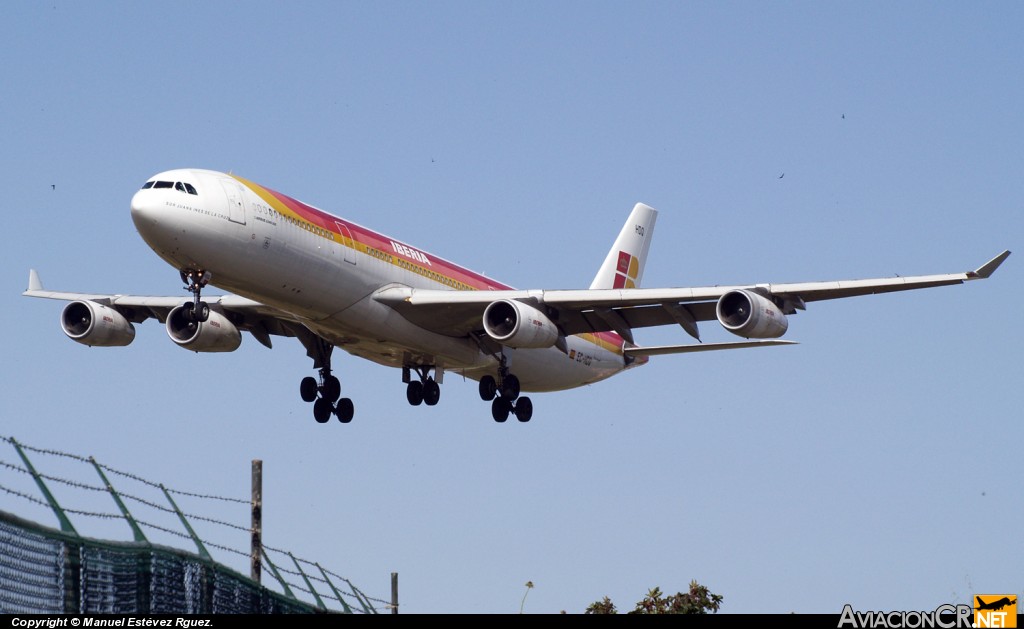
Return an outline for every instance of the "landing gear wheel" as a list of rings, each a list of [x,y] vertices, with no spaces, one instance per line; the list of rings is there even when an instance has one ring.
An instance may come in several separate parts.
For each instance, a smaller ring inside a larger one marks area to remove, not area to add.
[[[340,422],[346,424],[352,421],[354,414],[354,405],[350,398],[343,398],[338,401],[334,411]]]
[[[520,397],[515,403],[514,413],[519,421],[523,423],[529,422],[532,417],[533,411],[533,407],[532,402],[529,397]]]
[[[311,377],[304,377],[300,384],[300,393],[302,400],[308,403],[316,401],[318,390],[318,386],[315,378]]]
[[[436,381],[429,377],[423,384],[422,391],[422,398],[424,403],[429,406],[433,406],[438,403],[441,394],[440,387]]]
[[[421,404],[424,400],[424,384],[418,381],[410,381],[407,387],[407,399],[410,405],[417,406]]]
[[[492,405],[492,416],[494,420],[499,423],[503,423],[507,420],[509,415],[512,410],[512,405],[510,401],[502,397],[498,397],[493,400]]]
[[[209,305],[205,302],[200,301],[199,305],[197,317],[199,322],[206,322],[209,318],[210,313],[210,309]]]
[[[489,375],[484,375],[479,382],[479,395],[483,401],[490,401],[494,399],[497,390],[497,386],[494,378]]]
[[[329,419],[334,409],[333,408],[332,403],[323,398],[319,398],[314,404],[313,408],[315,420],[319,423],[326,423]]]
[[[501,392],[501,396],[508,401],[514,401],[519,397],[520,391],[520,384],[518,378],[512,374],[508,374],[502,379]]]
[[[336,376],[331,375],[324,378],[324,382],[322,392],[324,398],[332,402],[336,401],[340,397],[341,391],[341,385],[340,381]]]

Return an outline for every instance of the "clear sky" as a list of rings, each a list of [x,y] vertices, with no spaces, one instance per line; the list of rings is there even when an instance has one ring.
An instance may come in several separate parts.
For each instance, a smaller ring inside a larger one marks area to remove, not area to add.
[[[5,189],[0,433],[36,446],[74,452],[179,489],[247,498],[250,459],[264,460],[265,542],[338,571],[374,597],[388,598],[390,572],[399,572],[403,608],[410,612],[517,612],[528,580],[527,612],[578,612],[605,595],[627,609],[654,585],[675,593],[694,578],[725,597],[723,612],[927,609],[982,593],[1022,593],[1021,397],[1024,338],[1024,250],[1012,256],[991,280],[959,286],[814,304],[791,320],[788,337],[799,346],[663,357],[599,385],[536,396],[533,422],[495,425],[473,382],[449,375],[438,407],[408,407],[399,372],[339,353],[334,363],[358,414],[351,425],[315,423],[297,388],[313,366],[298,341],[278,338],[270,351],[248,336],[232,355],[199,355],[180,350],[155,320],[145,323],[127,349],[86,348],[65,338],[58,325],[61,303],[20,297],[32,267],[52,290],[186,296],[176,272],[147,248],[129,220],[129,199],[148,176],[175,167],[202,167],[235,173],[521,288],[586,288],[635,201],[661,210],[643,285],[653,287],[884,277],[972,270],[1003,249],[1021,250],[1024,233],[1024,5],[1017,3],[506,2],[51,2],[6,2],[0,9],[0,121]],[[53,525],[50,513],[2,493],[0,508]],[[681,329],[639,330],[641,344],[686,343]],[[702,324],[704,341],[733,340],[717,323]],[[249,510],[243,505],[215,515],[246,524]],[[78,518],[84,530],[108,535],[107,523]],[[223,541],[246,551],[248,538],[237,532]],[[101,495],[79,508],[114,510]],[[3,483],[22,483],[0,467]],[[2,443],[0,460],[17,459]],[[130,539],[120,524],[108,534]]]

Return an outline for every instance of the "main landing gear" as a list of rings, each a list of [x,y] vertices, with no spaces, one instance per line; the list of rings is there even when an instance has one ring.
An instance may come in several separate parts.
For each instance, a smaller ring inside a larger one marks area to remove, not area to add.
[[[181,269],[180,274],[182,281],[186,284],[185,288],[193,294],[193,302],[183,304],[183,314],[186,320],[195,323],[207,322],[210,311],[209,305],[201,300],[201,291],[209,282],[212,276],[208,271],[192,269]]]
[[[491,410],[494,421],[501,423],[506,421],[510,413],[515,415],[519,422],[528,422],[532,418],[533,410],[532,402],[529,397],[520,397],[520,384],[518,378],[509,372],[504,359],[502,359],[498,373],[500,381],[496,381],[494,377],[489,375],[483,376],[479,383],[479,393],[482,400],[492,402]]]
[[[407,382],[407,400],[410,405],[417,406],[424,404],[432,407],[438,403],[441,395],[440,384],[430,374],[431,369],[436,372],[436,368],[432,366],[413,366],[403,366],[403,382]],[[411,374],[414,369],[418,376],[418,380],[412,379]]]
[[[319,371],[319,380],[312,377],[304,377],[300,384],[300,395],[305,402],[312,402],[314,418],[319,423],[327,423],[333,413],[341,423],[350,423],[354,416],[354,405],[350,398],[340,398],[341,392],[341,384],[339,379],[331,373],[330,358],[333,348],[328,342],[322,341],[319,348],[317,363],[322,365]]]

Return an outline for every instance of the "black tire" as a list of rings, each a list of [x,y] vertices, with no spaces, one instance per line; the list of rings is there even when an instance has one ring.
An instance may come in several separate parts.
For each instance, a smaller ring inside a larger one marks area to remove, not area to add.
[[[319,423],[326,423],[329,419],[334,410],[332,403],[320,397],[314,404],[313,411],[315,420]]]
[[[198,318],[199,322],[206,322],[209,318],[210,313],[210,309],[209,305],[205,302],[199,302]]]
[[[408,383],[407,392],[407,399],[410,405],[415,406],[419,406],[424,400],[424,389],[423,384],[419,381],[412,381]]]
[[[502,397],[496,397],[492,403],[492,417],[495,422],[502,423],[506,421],[512,409],[511,403],[506,399]]]
[[[529,422],[533,414],[533,407],[531,399],[528,397],[520,397],[515,404],[514,412],[519,422],[526,423],[524,422]]]
[[[511,402],[517,399],[520,393],[520,386],[519,379],[515,376],[510,374],[503,378],[501,389],[501,393],[502,397]]]
[[[336,377],[332,375],[327,377],[324,381],[323,389],[322,393],[324,398],[332,402],[337,401],[341,394],[341,385],[340,380]]]
[[[343,398],[338,401],[335,409],[335,413],[341,423],[346,424],[352,421],[354,414],[354,405],[350,398]]]
[[[311,377],[304,377],[300,384],[300,393],[302,400],[308,403],[313,402],[317,399],[318,386],[315,378]]]
[[[431,378],[426,381],[423,386],[423,402],[429,406],[435,406],[439,401],[441,394],[440,387],[436,381]]]
[[[493,401],[497,391],[497,386],[494,378],[489,375],[484,375],[479,382],[479,395],[483,401]]]
[[[187,302],[182,305],[182,316],[185,321],[191,323],[195,323],[196,321],[194,310],[194,304],[191,302]]]

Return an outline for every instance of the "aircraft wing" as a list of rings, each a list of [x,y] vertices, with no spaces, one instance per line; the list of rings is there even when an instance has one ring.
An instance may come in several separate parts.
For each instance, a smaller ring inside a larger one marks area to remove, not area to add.
[[[239,329],[247,330],[263,345],[271,347],[270,335],[295,337],[306,334],[305,328],[301,326],[297,318],[273,307],[236,295],[204,296],[203,301],[210,305],[211,309],[228,315]],[[49,291],[44,289],[37,273],[33,268],[30,272],[28,289],[23,292],[23,296],[66,301],[92,301],[114,308],[132,323],[140,323],[150,318],[165,322],[171,310],[189,300],[188,296],[146,296]]]
[[[545,310],[566,335],[614,330],[630,341],[632,328],[677,324],[698,339],[696,322],[716,319],[715,309],[718,299],[732,290],[747,290],[778,301],[787,315],[803,309],[807,302],[950,285],[989,277],[1011,253],[1004,251],[973,271],[948,274],[852,280],[682,288],[470,291],[426,290],[393,285],[376,292],[373,298],[388,305],[417,325],[441,334],[461,336],[482,330],[482,315],[487,306],[498,299],[517,300]]]

